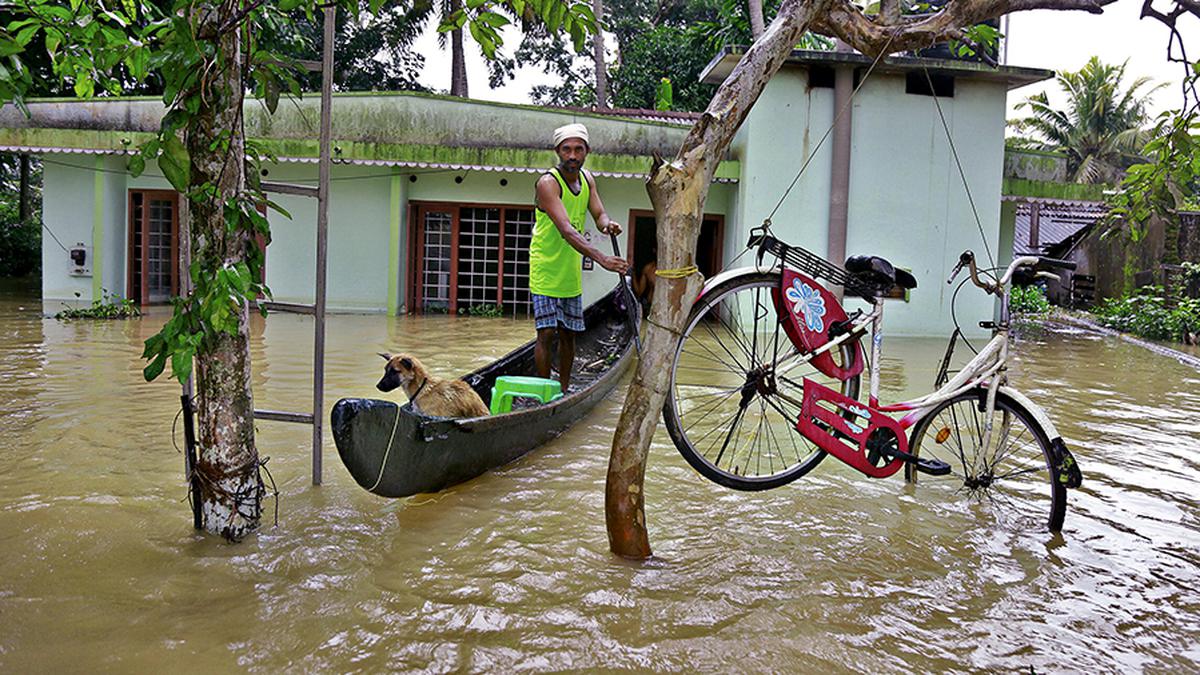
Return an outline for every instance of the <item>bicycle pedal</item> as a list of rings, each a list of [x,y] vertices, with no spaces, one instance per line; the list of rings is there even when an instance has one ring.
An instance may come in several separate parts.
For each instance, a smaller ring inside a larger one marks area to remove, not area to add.
[[[934,459],[918,458],[915,463],[915,467],[919,472],[937,476],[943,476],[951,473],[951,466],[947,463],[943,461]]]

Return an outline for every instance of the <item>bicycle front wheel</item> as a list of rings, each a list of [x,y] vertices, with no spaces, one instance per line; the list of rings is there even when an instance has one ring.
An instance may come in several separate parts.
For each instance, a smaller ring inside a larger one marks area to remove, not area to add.
[[[914,427],[910,440],[910,452],[918,457],[942,460],[953,468],[947,476],[920,476],[909,464],[905,469],[906,480],[922,489],[943,493],[946,498],[964,497],[992,511],[998,523],[1017,530],[1046,526],[1053,532],[1061,531],[1066,509],[1066,489],[1060,480],[1049,438],[1032,413],[1010,397],[998,392],[991,420],[991,435],[984,446],[988,421],[986,389],[977,389],[959,395],[938,405]]]
[[[668,395],[664,407],[664,424],[681,455],[703,476],[723,486],[748,491],[769,489],[791,482],[813,469],[826,454],[800,434],[795,425],[799,419],[805,378],[812,379],[854,398],[858,395],[859,375],[842,382],[824,375],[810,365],[785,334],[770,293],[781,285],[781,273],[773,271],[742,274],[711,289],[694,305],[672,364]],[[839,365],[849,366],[857,351],[845,343],[833,354]]]

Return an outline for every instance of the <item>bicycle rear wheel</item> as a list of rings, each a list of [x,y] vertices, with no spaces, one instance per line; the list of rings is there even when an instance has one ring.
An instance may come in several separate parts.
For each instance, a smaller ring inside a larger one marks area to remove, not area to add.
[[[999,523],[1017,529],[1046,526],[1053,532],[1061,531],[1066,509],[1066,489],[1060,479],[1050,440],[1032,413],[1015,400],[1001,393],[997,394],[990,439],[984,448],[987,389],[977,389],[959,395],[937,406],[913,427],[909,452],[920,457],[942,460],[952,466],[951,474],[944,476],[920,476],[909,464],[905,469],[906,480],[923,490],[936,490],[948,497],[964,497],[991,509]]]
[[[663,410],[665,426],[680,454],[703,476],[723,486],[748,491],[769,489],[789,483],[813,469],[827,454],[796,431],[806,377],[856,398],[859,392],[859,375],[842,382],[824,375],[805,362],[787,371],[787,366],[803,356],[785,335],[780,318],[775,312],[771,292],[781,284],[781,273],[773,271],[742,274],[711,289],[694,305],[673,361],[668,394]],[[833,354],[840,365],[848,365],[857,352],[845,343]]]

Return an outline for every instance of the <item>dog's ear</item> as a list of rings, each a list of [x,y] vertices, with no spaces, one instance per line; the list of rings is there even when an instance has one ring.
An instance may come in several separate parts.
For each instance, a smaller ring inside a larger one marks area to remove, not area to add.
[[[385,360],[390,361],[391,357],[391,355],[390,354],[379,352],[381,353],[376,353]]]
[[[413,363],[411,359],[407,358],[403,358],[400,363],[401,366],[406,369],[411,370],[413,369]]]

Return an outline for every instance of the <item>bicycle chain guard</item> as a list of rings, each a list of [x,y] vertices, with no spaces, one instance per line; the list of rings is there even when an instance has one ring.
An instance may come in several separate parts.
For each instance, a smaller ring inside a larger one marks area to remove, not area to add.
[[[772,296],[777,314],[781,319],[785,333],[794,345],[803,353],[810,353],[830,342],[829,332],[833,325],[846,320],[847,316],[837,297],[812,278],[798,271],[784,267],[782,274],[781,288],[772,289]],[[862,372],[864,360],[860,343],[857,339],[852,341],[853,359],[848,367],[837,364],[831,350],[812,359],[811,365],[825,375],[841,380],[846,380]]]
[[[870,477],[881,478],[891,476],[903,466],[904,462],[893,454],[888,461],[889,451],[908,452],[906,433],[896,420],[830,388],[806,378],[803,382],[803,398],[801,415],[796,427],[802,435],[816,444],[823,450]]]

